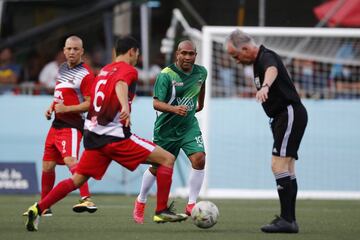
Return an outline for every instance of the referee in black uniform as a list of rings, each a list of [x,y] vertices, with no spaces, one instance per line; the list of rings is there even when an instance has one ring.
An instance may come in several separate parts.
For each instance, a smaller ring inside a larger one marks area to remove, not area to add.
[[[237,61],[237,63],[248,65],[253,64],[254,74],[254,82],[257,89],[256,97],[257,101],[261,102],[264,110],[270,119],[270,123],[274,141],[272,152],[272,162],[271,166],[276,180],[278,194],[280,199],[281,213],[269,224],[262,226],[261,231],[269,233],[298,233],[299,229],[295,215],[295,206],[298,187],[295,174],[295,159],[298,159],[297,152],[307,124],[307,111],[303,105],[292,81],[280,57],[273,51],[263,46],[257,46],[251,36],[239,30],[235,30],[227,37],[226,44],[226,49],[229,55]]]

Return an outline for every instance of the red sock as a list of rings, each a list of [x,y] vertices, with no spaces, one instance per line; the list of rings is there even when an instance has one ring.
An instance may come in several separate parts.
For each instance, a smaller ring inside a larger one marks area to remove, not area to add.
[[[78,188],[74,185],[74,184],[71,178],[59,182],[49,193],[48,193],[46,197],[39,202],[38,205],[41,210],[42,211],[49,208],[54,204],[76,189]]]
[[[90,197],[90,194],[88,184],[86,181],[79,189],[80,193],[80,197],[81,195],[82,199],[87,199],[85,198]],[[71,168],[70,171],[73,175],[75,172],[76,166],[75,166]]]
[[[41,199],[45,198],[47,194],[51,191],[54,186],[55,178],[55,171],[52,171],[48,172],[42,171],[41,186]]]
[[[172,181],[173,169],[162,165],[160,165],[157,170],[156,181],[157,179],[157,203],[156,212],[161,211],[167,208],[167,204],[169,196]]]

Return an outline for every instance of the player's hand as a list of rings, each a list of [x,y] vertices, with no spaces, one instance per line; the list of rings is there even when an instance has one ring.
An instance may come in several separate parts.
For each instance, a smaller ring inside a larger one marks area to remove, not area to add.
[[[124,126],[127,127],[130,125],[130,112],[128,107],[125,107],[124,109],[123,107],[120,113],[120,121],[125,121],[125,122]]]
[[[268,98],[269,87],[267,86],[263,87],[256,93],[256,99],[257,101],[262,103],[266,101]]]
[[[188,107],[184,105],[180,105],[178,106],[174,106],[174,113],[181,116],[186,116],[187,114]]]
[[[63,103],[59,103],[57,104],[56,104],[54,108],[56,113],[63,113],[67,112],[67,108],[68,110],[67,105],[66,107]]]
[[[48,108],[45,112],[45,116],[47,120],[51,120],[52,113],[53,111],[52,107]]]

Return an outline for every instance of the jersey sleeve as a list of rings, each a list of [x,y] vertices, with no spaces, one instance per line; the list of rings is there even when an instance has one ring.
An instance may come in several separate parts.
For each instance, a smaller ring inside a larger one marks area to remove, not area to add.
[[[82,81],[80,86],[80,90],[83,96],[90,96],[92,87],[92,85],[94,82],[95,77],[93,73],[92,72],[88,72],[90,73],[86,75]]]
[[[264,54],[262,66],[264,67],[264,71],[266,71],[266,69],[272,66],[273,66],[277,68],[278,68],[278,64],[276,58],[272,53],[268,52],[267,52]]]
[[[135,68],[128,68],[128,70],[126,71],[118,71],[117,74],[115,82],[122,81],[126,82],[128,86],[132,85],[133,82],[137,81],[138,75],[138,74]]]
[[[155,82],[154,89],[154,95],[153,97],[161,101],[165,101],[166,99],[166,98],[170,84],[170,82],[168,74],[164,73],[160,73],[157,77]]]

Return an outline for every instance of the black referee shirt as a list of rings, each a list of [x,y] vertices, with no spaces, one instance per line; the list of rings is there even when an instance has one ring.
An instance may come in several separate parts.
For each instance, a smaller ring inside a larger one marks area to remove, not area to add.
[[[301,103],[300,98],[290,77],[279,55],[273,51],[264,47],[265,46],[261,45],[257,56],[255,61],[253,65],[254,73],[254,82],[258,91],[260,89],[263,83],[266,69],[272,66],[276,67],[278,71],[278,74],[275,80],[269,89],[268,98],[262,105],[266,114],[272,118],[287,108],[288,105],[293,104],[297,104]]]

